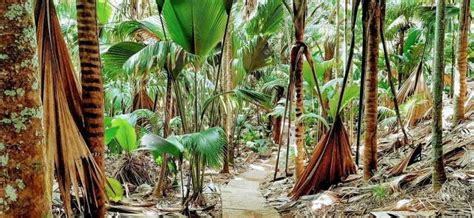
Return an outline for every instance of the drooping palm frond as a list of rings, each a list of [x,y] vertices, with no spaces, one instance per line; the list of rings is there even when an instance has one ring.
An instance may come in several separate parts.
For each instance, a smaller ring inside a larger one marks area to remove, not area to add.
[[[165,1],[163,8],[163,16],[166,28],[172,40],[179,44],[183,49],[192,54],[202,57],[207,56],[216,46],[221,40],[224,34],[225,25],[227,18],[224,1],[220,0],[175,0],[171,1]]]
[[[92,205],[97,204],[94,190],[99,188],[105,184],[102,172],[98,168],[81,133],[83,116],[81,108],[81,88],[73,68],[68,49],[63,37],[53,1],[36,0],[35,14],[37,31],[38,55],[41,68],[41,83],[36,87],[41,87],[43,91],[44,119],[45,134],[48,162],[47,169],[53,171],[54,166],[56,178],[58,182],[63,204],[67,214],[72,215],[72,205],[71,192],[75,197],[75,201],[80,210],[88,211]],[[48,178],[50,183],[54,178]]]
[[[251,102],[265,109],[271,109],[272,105],[270,96],[267,95],[259,92],[248,89],[242,88],[238,88],[240,89],[235,89],[235,94],[238,98],[246,101]]]
[[[117,78],[120,74],[125,76],[128,74],[122,74],[126,71],[124,69],[124,64],[134,55],[146,47],[147,46],[141,43],[131,42],[122,42],[115,44],[110,47],[102,54],[101,58],[104,66],[103,71],[107,76],[109,78]]]
[[[426,113],[431,107],[431,96],[428,85],[427,86],[422,72],[418,72],[419,74],[417,79],[417,71],[416,69],[404,83],[397,94],[397,101],[405,104],[402,104],[402,111],[405,111],[408,120],[407,125],[414,126],[418,120],[425,117]],[[407,101],[411,98],[410,102]]]
[[[170,154],[176,157],[180,157],[184,151],[184,145],[180,142],[178,137],[176,136],[170,136],[166,139],[154,134],[145,134],[141,139],[141,144],[146,147],[144,148],[151,152],[155,158],[161,157],[161,154],[165,153]]]
[[[259,5],[256,12],[246,25],[245,29],[247,34],[252,36],[261,34],[264,35],[275,33],[281,26],[284,19],[284,7],[281,0],[268,0],[264,3]]]
[[[436,17],[436,6],[419,6],[417,11],[415,12],[415,16],[419,17],[424,24],[426,26],[430,26],[434,25]],[[446,8],[446,18],[448,18],[456,15],[459,14],[459,7],[451,5],[447,5]]]
[[[268,38],[260,35],[257,35],[243,45],[241,49],[238,52],[238,57],[240,57],[234,65],[235,69],[242,71],[242,75],[253,72],[264,67],[268,66],[272,64],[272,50],[268,42]]]
[[[144,40],[151,40],[158,41],[164,38],[164,35],[162,31],[162,28],[159,16],[152,16],[139,21],[135,20],[125,21],[115,25],[112,31],[114,35],[115,35],[121,38],[125,38],[127,36],[131,36],[137,34],[141,34],[145,35]]]
[[[235,96],[236,97],[238,101],[240,105],[242,101],[244,101],[250,102],[269,111],[272,107],[271,97],[263,93],[248,89],[244,88],[236,88],[236,89],[221,93],[217,94],[206,99],[206,100],[203,104],[202,108],[203,108],[201,115],[201,119],[204,116],[205,112],[212,103],[213,102],[219,99],[220,99],[220,97],[224,95],[231,94]]]
[[[284,78],[286,79],[278,79],[272,80],[263,84],[261,89],[263,93],[267,94],[271,94],[273,91],[274,90],[278,89],[283,89],[285,92],[288,85],[288,78]]]
[[[196,152],[204,159],[207,165],[215,167],[219,165],[223,161],[224,147],[227,142],[227,138],[223,129],[219,127],[213,127],[202,131],[184,135],[182,138],[182,143],[188,150]]]
[[[303,114],[300,118],[295,121],[298,122],[302,122],[309,119],[318,120],[322,123],[329,129],[329,125],[325,118],[321,116],[314,113],[305,113],[307,114]]]

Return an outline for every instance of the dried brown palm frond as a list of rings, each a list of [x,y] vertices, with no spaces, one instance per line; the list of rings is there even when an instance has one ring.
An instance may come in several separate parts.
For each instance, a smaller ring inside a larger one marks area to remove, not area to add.
[[[403,103],[407,101],[410,97],[415,96],[423,101],[423,103],[417,103],[413,104],[413,106],[408,108],[407,115],[407,121],[406,125],[411,127],[415,126],[416,122],[423,118],[427,116],[428,112],[431,107],[431,96],[428,85],[427,86],[422,73],[419,68],[418,70],[414,71],[404,83],[397,94],[397,102]]]
[[[154,103],[147,93],[145,88],[143,88],[135,94],[133,100],[133,111],[137,110],[138,109],[144,109],[153,110],[154,106]]]
[[[395,176],[402,174],[407,167],[408,166],[416,161],[417,157],[420,157],[421,155],[422,148],[422,144],[418,144],[416,148],[411,151],[409,155],[405,157],[396,165],[392,168],[389,172],[390,175]]]
[[[71,193],[75,196],[76,203],[86,211],[90,205],[95,204],[94,189],[105,184],[101,179],[102,172],[98,169],[81,133],[82,122],[81,99],[81,91],[77,76],[74,71],[67,47],[63,37],[53,1],[49,0],[36,0],[35,13],[37,32],[38,54],[41,73],[42,98],[44,107],[44,123],[49,161],[48,167],[51,172],[54,164],[55,172],[64,206],[67,214],[72,215],[72,204]],[[85,205],[80,204],[85,201]]]
[[[331,131],[323,136],[317,145],[313,153],[310,161],[300,178],[297,181],[290,195],[292,199],[297,199],[301,196],[309,194],[312,192],[329,188],[332,184],[336,184],[349,175],[356,173],[356,167],[352,158],[348,135],[339,115],[337,115]]]

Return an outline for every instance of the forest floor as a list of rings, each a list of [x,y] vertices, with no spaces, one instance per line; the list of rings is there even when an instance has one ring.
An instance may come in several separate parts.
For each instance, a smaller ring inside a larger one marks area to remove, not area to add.
[[[273,206],[283,217],[304,216],[359,216],[371,214],[380,217],[407,216],[432,216],[436,215],[451,216],[474,216],[473,204],[474,198],[474,110],[470,110],[465,121],[459,125],[453,126],[449,120],[452,113],[451,102],[444,102],[443,149],[447,179],[440,192],[433,194],[431,187],[431,120],[422,121],[408,131],[411,140],[410,144],[404,145],[398,141],[402,138],[402,133],[379,132],[378,147],[378,171],[370,181],[366,182],[362,180],[363,171],[359,169],[356,175],[351,175],[339,184],[333,186],[328,190],[302,197],[295,202],[287,198],[295,183],[294,177],[290,177],[262,184],[261,189],[269,204]]]

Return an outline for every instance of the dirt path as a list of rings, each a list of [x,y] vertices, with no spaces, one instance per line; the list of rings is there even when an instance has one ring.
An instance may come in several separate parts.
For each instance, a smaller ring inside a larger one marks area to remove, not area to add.
[[[265,199],[262,195],[259,189],[259,185],[264,182],[268,175],[270,175],[273,171],[275,160],[273,158],[265,160],[260,160],[250,165],[248,169],[244,173],[240,174],[231,180],[222,190],[221,195],[222,199],[223,218],[232,217],[279,217],[278,212],[265,203]]]

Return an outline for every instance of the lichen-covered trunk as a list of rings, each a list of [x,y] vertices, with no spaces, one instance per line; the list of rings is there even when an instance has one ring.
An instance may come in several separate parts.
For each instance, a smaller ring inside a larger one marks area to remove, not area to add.
[[[379,42],[380,17],[381,15],[381,6],[378,0],[370,0],[368,12],[369,19],[368,40],[368,49],[367,68],[365,94],[365,123],[364,146],[365,144],[363,161],[364,169],[364,180],[369,180],[377,169],[377,104],[378,98],[377,94],[378,72]]]
[[[85,130],[84,135],[90,150],[94,157],[99,169],[104,173],[104,154],[105,150],[104,135],[104,103],[100,56],[99,49],[96,8],[96,0],[78,0],[76,5],[77,9],[78,39],[81,70],[82,98],[82,104],[84,119]],[[105,208],[106,196],[103,188],[96,189],[96,203],[92,203],[91,208],[93,215],[97,217],[103,217],[105,214]]]
[[[469,33],[470,25],[470,0],[463,0],[460,18],[460,34],[458,48],[458,55],[457,66],[458,70],[455,76],[454,83],[455,87],[454,92],[454,103],[455,101],[454,110],[454,122],[456,123],[464,119],[465,110],[464,105],[467,92],[466,82],[467,64],[468,37]]]
[[[444,43],[445,39],[446,9],[446,4],[445,0],[437,0],[435,32],[434,57],[433,82],[433,92],[432,115],[433,122],[432,123],[432,139],[431,143],[432,147],[432,167],[433,165],[432,180],[433,190],[438,191],[446,179],[443,160],[442,141],[442,102],[444,63]]]
[[[46,147],[43,143],[43,137],[42,114],[43,110],[40,95],[40,75],[38,69],[38,61],[36,52],[36,32],[33,17],[33,4],[27,0],[0,1],[0,175],[0,217],[46,217],[50,212],[50,203],[48,195],[48,188],[46,174]]]
[[[297,119],[295,132],[296,140],[296,153],[295,168],[296,178],[299,178],[302,174],[304,170],[305,151],[304,146],[304,142],[305,132],[304,123],[299,121],[304,112],[304,101],[303,78],[303,54],[299,55],[298,56],[300,43],[304,43],[305,16],[304,10],[306,9],[306,0],[295,0],[293,4],[295,20],[295,30],[296,46],[292,49],[291,60],[291,67],[295,69],[293,69],[295,81],[296,103],[296,121]]]

